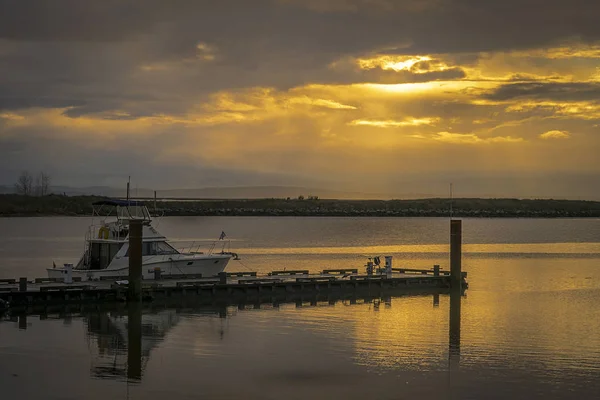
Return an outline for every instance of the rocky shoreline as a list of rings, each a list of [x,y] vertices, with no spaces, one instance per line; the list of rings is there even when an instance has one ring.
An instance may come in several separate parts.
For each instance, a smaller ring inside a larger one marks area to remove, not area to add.
[[[162,200],[157,202],[156,214],[167,216],[298,216],[333,217],[448,217],[450,213],[450,199],[433,198],[413,200],[343,200],[321,199],[238,199],[216,200],[212,199]],[[452,204],[454,217],[485,218],[600,218],[600,202],[575,200],[483,199],[453,199]],[[58,216],[89,216],[92,211],[91,204],[103,197],[89,196],[69,196],[51,195],[40,197],[9,195],[0,195],[0,216],[7,217]],[[154,212],[153,202],[148,200],[148,207]]]

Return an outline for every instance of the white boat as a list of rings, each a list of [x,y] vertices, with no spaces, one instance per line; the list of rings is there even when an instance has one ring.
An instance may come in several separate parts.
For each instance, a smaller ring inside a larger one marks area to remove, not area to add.
[[[71,269],[73,278],[80,277],[82,281],[87,280],[97,280],[103,277],[127,277],[129,272],[128,241],[129,220],[136,219],[143,221],[142,266],[143,279],[150,279],[154,277],[155,269],[159,268],[162,276],[167,275],[196,275],[200,274],[204,277],[214,276],[223,271],[232,257],[238,257],[235,253],[225,252],[225,241],[220,252],[214,252],[216,242],[207,253],[199,252],[181,252],[169,244],[167,238],[161,234],[152,226],[150,213],[144,203],[131,200],[103,200],[93,204],[93,218],[101,217],[100,224],[91,224],[85,238],[85,248],[84,253],[78,263],[71,267],[67,264],[63,267],[47,268],[48,278],[64,278],[67,274],[68,269]],[[116,210],[116,218],[111,221],[107,220]],[[101,216],[107,214],[105,207],[109,208],[108,217]],[[220,239],[224,239],[223,232]]]

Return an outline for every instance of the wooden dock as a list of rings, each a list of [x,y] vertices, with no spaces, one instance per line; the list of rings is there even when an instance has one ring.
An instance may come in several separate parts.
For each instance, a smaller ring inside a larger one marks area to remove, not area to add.
[[[383,294],[390,291],[396,293],[422,291],[436,291],[450,288],[452,284],[450,273],[437,269],[394,269],[392,275],[376,274],[368,275],[358,274],[356,269],[340,270],[326,270],[317,274],[309,274],[306,270],[290,271],[274,271],[265,275],[259,275],[255,272],[225,272],[216,277],[186,276],[164,276],[159,279],[142,281],[142,302],[152,302],[167,299],[191,299],[211,302],[218,301],[256,301],[256,299],[290,299],[321,295]],[[87,281],[79,281],[68,284],[55,279],[41,278],[29,280],[6,279],[0,280],[0,307],[11,309],[66,304],[118,303],[127,301],[128,284],[118,280],[126,277],[115,277],[111,280]],[[466,288],[466,273],[462,273],[463,287]]]
[[[159,270],[155,271],[154,280],[142,280],[142,220],[131,219],[129,238],[130,245],[128,279],[122,276],[104,277],[105,280],[61,282],[57,279],[39,278],[31,280],[22,277],[18,279],[0,279],[0,311],[7,309],[41,307],[56,304],[115,303],[128,301],[132,304],[142,302],[153,302],[161,299],[176,298],[180,301],[185,298],[204,299],[208,301],[244,301],[251,299],[299,298],[329,294],[368,294],[375,293],[381,297],[387,290],[396,292],[453,290],[457,292],[467,288],[467,273],[461,271],[462,221],[450,220],[451,234],[450,271],[443,271],[438,264],[429,269],[392,268],[392,256],[386,256],[385,268],[377,267],[380,260],[367,262],[367,274],[359,274],[357,269],[326,269],[317,274],[310,274],[308,270],[283,270],[273,271],[265,275],[259,275],[255,272],[220,272],[218,276],[204,277],[200,275],[162,276]],[[66,279],[72,278],[69,274]]]

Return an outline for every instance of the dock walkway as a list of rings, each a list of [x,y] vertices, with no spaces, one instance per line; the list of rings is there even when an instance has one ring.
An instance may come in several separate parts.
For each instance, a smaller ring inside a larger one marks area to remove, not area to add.
[[[382,291],[388,289],[413,291],[411,290],[450,288],[451,280],[446,270],[395,270],[390,276],[379,274],[365,275],[350,271],[327,270],[319,274],[310,274],[305,271],[274,271],[266,275],[244,272],[228,272],[216,277],[166,277],[159,279],[142,281],[142,300],[146,301],[175,296],[190,296],[212,298],[231,298],[264,297],[294,294],[301,295],[336,292],[343,293]],[[25,282],[14,279],[4,279],[0,281],[0,298],[7,308],[62,303],[121,302],[127,300],[127,284],[126,277],[116,278],[112,280],[86,281],[74,282],[70,284],[54,280],[38,278]],[[462,279],[466,279],[465,272]]]

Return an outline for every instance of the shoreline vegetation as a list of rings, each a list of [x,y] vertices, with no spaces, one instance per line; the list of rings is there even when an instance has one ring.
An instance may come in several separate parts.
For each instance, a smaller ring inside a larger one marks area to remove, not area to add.
[[[357,216],[380,217],[448,217],[450,213],[450,200],[446,198],[414,199],[408,200],[346,200],[320,199],[312,197],[293,199],[172,199],[160,199],[155,210],[153,200],[144,200],[153,214],[168,216]],[[519,199],[456,198],[452,200],[453,217],[509,218],[600,218],[600,202],[579,200]],[[92,203],[106,198],[99,196],[69,196],[52,194],[43,196],[28,196],[12,194],[2,194],[0,198],[0,217],[67,216],[89,216],[92,212]]]

